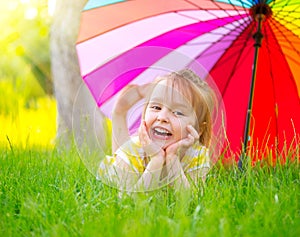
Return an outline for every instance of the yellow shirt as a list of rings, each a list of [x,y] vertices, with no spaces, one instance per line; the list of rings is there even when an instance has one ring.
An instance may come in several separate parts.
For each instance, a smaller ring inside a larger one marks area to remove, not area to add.
[[[141,145],[137,136],[131,138],[131,140],[122,145],[116,152],[113,156],[107,156],[105,160],[101,162],[99,169],[100,175],[105,170],[107,171],[108,167],[112,165],[113,167],[115,164],[115,157],[117,156],[125,162],[137,172],[141,174],[143,173],[147,165],[148,161],[147,157],[145,157],[145,153]],[[181,160],[181,164],[185,172],[189,172],[194,170],[206,168],[210,168],[210,161],[208,148],[202,146],[196,143],[187,150],[184,156]]]

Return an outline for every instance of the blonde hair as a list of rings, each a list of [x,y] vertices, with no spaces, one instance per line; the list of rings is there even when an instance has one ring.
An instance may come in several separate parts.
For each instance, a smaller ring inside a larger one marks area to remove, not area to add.
[[[172,87],[182,94],[191,104],[195,112],[197,119],[196,129],[199,133],[199,143],[205,146],[209,147],[211,142],[212,137],[213,117],[212,119],[214,109],[215,109],[217,102],[215,94],[211,87],[196,74],[192,70],[188,69],[184,69],[179,71],[171,73],[165,76],[157,78],[154,83],[156,84],[163,80],[171,82]],[[144,109],[143,118],[146,111]],[[149,101],[147,99],[147,104]]]

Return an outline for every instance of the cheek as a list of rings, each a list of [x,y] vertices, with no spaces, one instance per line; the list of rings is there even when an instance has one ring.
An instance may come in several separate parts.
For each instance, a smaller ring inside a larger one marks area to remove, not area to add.
[[[176,137],[181,139],[187,136],[187,131],[186,129],[187,125],[185,121],[182,121],[178,119],[177,119],[173,121],[173,129],[177,130],[176,131],[175,134],[176,132]]]
[[[181,128],[181,138],[186,138],[188,134],[187,127],[186,129],[187,125],[183,126]]]
[[[144,120],[146,124],[147,128],[148,127],[152,124],[150,123],[153,123],[154,117],[152,113],[146,111],[145,115],[144,116]]]
[[[187,126],[189,125],[193,125],[191,126],[195,127],[195,119],[191,118],[187,119],[183,119],[183,120],[178,119],[175,121],[174,119],[174,127],[176,127],[177,133],[178,134],[177,137],[180,137],[182,140],[182,138],[186,138],[189,132],[187,130]]]

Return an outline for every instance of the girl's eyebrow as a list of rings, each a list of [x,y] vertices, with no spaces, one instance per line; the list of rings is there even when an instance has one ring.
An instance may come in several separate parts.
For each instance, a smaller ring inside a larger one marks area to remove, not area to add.
[[[175,103],[172,103],[173,108],[174,107],[178,107],[188,109],[187,105],[179,102]]]
[[[163,99],[160,97],[151,97],[149,101],[151,103],[163,103]]]
[[[174,108],[178,108],[186,110],[190,109],[189,108],[186,103],[176,102],[172,102],[170,105],[170,107],[174,109]],[[155,103],[163,105],[166,104],[161,97],[154,97],[150,99],[149,104],[151,104]]]
[[[158,101],[152,100],[150,100],[148,104],[163,104],[163,103]]]

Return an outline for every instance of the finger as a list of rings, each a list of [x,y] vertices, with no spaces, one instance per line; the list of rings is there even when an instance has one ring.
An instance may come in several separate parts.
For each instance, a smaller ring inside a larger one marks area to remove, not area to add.
[[[134,89],[138,86],[134,84],[130,84],[128,85],[127,85],[121,90],[119,95],[122,96],[123,96],[129,93],[129,92],[133,92],[132,91],[137,89]]]
[[[148,86],[148,84],[146,84],[138,86],[137,91],[140,97],[142,98],[146,97],[147,90]]]
[[[189,133],[187,137],[183,139],[179,142],[181,147],[190,147],[195,142],[195,138],[190,134]]]
[[[154,143],[153,142],[149,136],[148,132],[147,131],[146,121],[142,121],[139,131],[139,136],[141,144],[143,148],[147,155],[151,157],[163,151],[161,148],[161,147]]]
[[[138,133],[140,140],[142,140],[144,131],[143,126],[143,121],[140,125],[139,130],[138,128]]]
[[[176,143],[178,148],[180,147],[183,148],[187,148],[193,145],[197,140],[193,135],[189,133],[186,138],[181,139],[181,140]]]
[[[127,85],[124,90],[122,94],[130,100],[132,101],[130,102],[136,102],[141,99],[142,99],[143,95],[140,94],[140,89],[139,91],[140,86],[135,84],[130,84],[132,85]]]
[[[199,134],[195,128],[191,125],[188,125],[187,128],[187,130],[191,136],[193,136],[195,140],[198,140],[199,138]]]
[[[127,86],[123,88],[119,95],[118,94],[117,100],[114,106],[113,111],[116,113],[127,113],[128,110],[135,104],[140,100],[143,98],[139,95],[139,94],[137,85],[127,85]]]
[[[153,83],[149,83],[141,85],[138,87],[138,92],[141,97],[144,98],[145,98],[148,92],[152,90],[151,89],[153,85]]]

